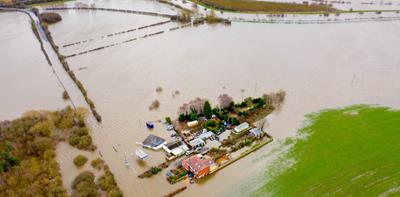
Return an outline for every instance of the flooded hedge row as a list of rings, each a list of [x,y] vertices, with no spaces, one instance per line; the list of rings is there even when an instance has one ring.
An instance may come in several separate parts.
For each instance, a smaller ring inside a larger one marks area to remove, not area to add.
[[[400,20],[400,17],[370,17],[366,18],[353,18],[337,19],[308,20],[290,20],[270,19],[249,20],[243,19],[232,19],[232,21],[237,22],[241,22],[260,23],[266,23],[287,24],[322,24],[343,23],[347,23],[368,22],[372,22],[389,21],[393,21]]]
[[[123,34],[132,32],[138,30],[140,30],[156,26],[166,24],[171,22],[171,20],[167,20],[169,21],[164,21],[140,27],[127,30],[114,33],[109,34],[107,35],[101,36],[101,40],[102,39],[109,37],[113,37],[114,36]],[[82,44],[96,40],[92,38],[93,39],[89,39],[72,43],[63,45],[64,48],[67,47]]]
[[[54,50],[58,57],[58,58],[62,65],[64,69],[68,74],[83,95],[86,102],[88,104],[91,111],[93,115],[99,123],[100,122],[102,121],[102,117],[100,115],[96,110],[94,103],[88,96],[87,91],[84,87],[82,83],[78,80],[74,73],[70,68],[67,61],[66,61],[64,56],[59,52],[59,48],[54,41],[46,23],[42,22],[39,17],[41,26],[42,26],[51,46]]]
[[[104,46],[99,47],[92,49],[69,55],[65,56],[65,58],[68,58],[86,54],[89,53],[105,49],[107,48],[116,46],[120,44],[127,43],[141,39],[158,35],[162,34],[166,32],[165,30],[164,30],[156,32],[147,34],[145,34],[145,35],[130,39],[123,41],[119,43],[115,43]],[[180,29],[186,28],[187,27],[192,26],[192,23],[188,23],[181,26],[170,28],[169,31],[174,31]]]

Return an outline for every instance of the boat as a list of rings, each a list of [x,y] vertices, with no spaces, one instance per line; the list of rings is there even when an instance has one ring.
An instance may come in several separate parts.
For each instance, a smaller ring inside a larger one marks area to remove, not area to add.
[[[150,121],[148,121],[147,120],[146,125],[148,129],[153,129],[154,128],[154,124]]]
[[[139,158],[137,159],[143,160],[148,157],[148,154],[143,151],[143,150],[139,148],[135,150],[135,155]]]

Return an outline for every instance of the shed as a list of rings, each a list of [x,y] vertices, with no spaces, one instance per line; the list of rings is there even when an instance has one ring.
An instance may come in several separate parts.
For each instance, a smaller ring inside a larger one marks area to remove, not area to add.
[[[263,133],[263,131],[259,128],[253,128],[249,130],[250,134],[251,135],[255,137],[260,137]]]
[[[232,133],[236,135],[240,135],[242,134],[250,129],[250,125],[246,122],[242,123],[234,128],[232,132],[234,132]]]
[[[193,127],[198,125],[198,121],[196,120],[194,121],[187,122],[187,126],[189,127]]]

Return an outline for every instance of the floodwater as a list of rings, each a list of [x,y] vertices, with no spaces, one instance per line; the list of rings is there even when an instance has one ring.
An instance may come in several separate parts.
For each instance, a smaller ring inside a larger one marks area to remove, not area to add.
[[[22,13],[0,12],[0,95],[0,120],[11,119],[17,118],[27,110],[42,109],[52,110],[63,107],[67,104],[62,100],[62,89],[40,49],[40,45],[34,34],[32,33],[30,21],[28,16]]]
[[[275,25],[240,23],[235,23],[231,26],[224,25],[191,27],[167,33],[68,59],[69,64],[88,90],[103,118],[102,125],[93,124],[93,134],[94,140],[114,174],[118,183],[127,196],[161,196],[184,185],[190,186],[181,196],[204,196],[206,191],[208,196],[235,195],[246,195],[237,189],[241,184],[252,180],[254,176],[264,172],[273,155],[270,151],[280,145],[276,142],[269,145],[215,174],[203,183],[191,185],[186,181],[170,186],[165,179],[165,171],[150,179],[138,179],[137,175],[146,169],[163,161],[163,152],[145,150],[151,156],[144,162],[139,162],[132,155],[128,159],[131,165],[127,168],[124,164],[124,152],[130,154],[138,147],[135,142],[141,142],[148,134],[155,134],[170,140],[162,124],[157,123],[155,129],[150,131],[145,128],[144,122],[162,120],[167,116],[176,117],[179,106],[193,98],[198,97],[207,98],[214,104],[219,94],[226,93],[234,97],[238,101],[248,96],[257,96],[281,89],[287,91],[287,99],[282,109],[268,117],[268,132],[278,141],[290,136],[294,136],[303,123],[305,114],[329,107],[340,107],[358,103],[387,105],[393,107],[400,107],[399,95],[400,89],[400,57],[398,53],[400,49],[400,22],[369,22],[353,24],[299,25]],[[50,28],[57,43],[68,43],[83,39],[88,35],[80,34],[84,29],[76,29],[73,36],[60,33],[65,31],[63,23],[70,23],[69,14],[63,13],[64,21]],[[156,99],[160,101],[160,109],[150,112],[147,107]],[[124,29],[135,26],[134,22],[119,28]],[[154,91],[159,85],[164,89],[160,94]],[[171,96],[176,89],[180,91],[179,95]],[[118,153],[113,150],[112,145],[117,147]],[[71,18],[75,17],[75,13],[71,13]]]
[[[162,196],[184,185],[190,186],[180,196],[245,196],[254,186],[241,191],[242,185],[254,181],[255,177],[266,171],[266,167],[277,153],[272,150],[280,146],[278,141],[295,135],[298,128],[302,126],[305,114],[329,107],[340,107],[353,104],[379,104],[399,108],[400,82],[400,44],[400,22],[367,22],[363,23],[312,25],[298,25],[235,23],[230,26],[221,25],[190,27],[138,40],[79,56],[68,58],[69,64],[85,87],[103,118],[103,124],[98,124],[90,119],[94,141],[113,173],[119,185],[127,196]],[[207,98],[214,104],[219,94],[226,93],[238,101],[248,96],[258,96],[280,89],[287,91],[287,99],[281,110],[269,115],[267,131],[274,137],[275,141],[219,172],[200,184],[191,185],[186,181],[170,186],[165,179],[165,171],[149,179],[138,179],[137,175],[148,168],[164,161],[163,152],[146,150],[150,158],[140,163],[134,156],[130,156],[137,147],[136,142],[140,142],[151,133],[171,140],[161,123],[156,123],[154,130],[150,131],[145,128],[145,122],[162,120],[167,116],[175,118],[180,105],[196,97]],[[111,38],[97,39],[104,35],[163,21],[164,18],[98,11],[60,11],[64,20],[49,27],[64,56],[115,42],[120,43],[130,38],[167,29],[177,24],[171,23],[146,29],[141,31],[118,35]],[[24,42],[14,42],[0,47],[1,53],[0,82],[1,114],[5,108],[9,114],[18,114],[28,109],[45,108],[49,105],[59,106],[62,89],[58,88],[56,93],[46,87],[45,100],[37,107],[33,100],[43,94],[17,92],[5,94],[27,77],[4,65],[25,65],[18,72],[41,73],[38,67],[33,72],[27,63],[40,58],[40,65],[47,65],[38,43],[24,54],[37,57],[13,60],[11,51],[25,52],[7,47],[26,46],[37,41],[30,32],[29,20],[20,14],[0,13],[0,24],[27,33],[11,34],[4,27],[0,29],[2,44],[20,36],[25,36]],[[174,10],[151,1],[128,1],[112,1],[89,1],[97,6],[169,13]],[[57,150],[64,182],[67,189],[78,171],[70,159],[79,153],[62,143]],[[54,76],[49,66],[48,76],[23,83],[19,89],[28,91],[25,87],[41,82],[43,87],[57,84],[55,79],[50,83],[45,80]],[[62,45],[93,38],[95,41],[62,49]],[[161,104],[159,110],[149,111],[148,107],[153,100],[159,100]],[[124,166],[125,151],[128,155],[129,167]],[[154,91],[159,85],[164,89],[160,94]],[[67,89],[76,94],[73,85],[67,85]],[[79,95],[72,98],[83,106]],[[68,76],[59,71],[60,77],[67,81]],[[20,98],[27,99],[22,102],[29,107],[18,103]],[[93,159],[98,153],[86,154]],[[21,77],[20,81],[7,76]],[[179,89],[180,95],[171,95]],[[10,22],[11,18],[20,22]],[[73,5],[73,1],[66,4]]]

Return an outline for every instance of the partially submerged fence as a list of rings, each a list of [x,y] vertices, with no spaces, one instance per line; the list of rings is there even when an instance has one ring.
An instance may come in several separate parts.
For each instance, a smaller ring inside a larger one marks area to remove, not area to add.
[[[45,8],[45,10],[90,10],[109,11],[118,12],[127,13],[144,15],[155,16],[171,18],[176,17],[176,15],[165,14],[161,13],[152,12],[140,11],[132,10],[118,9],[106,8],[88,7],[48,7],[50,8]]]
[[[120,42],[107,45],[84,51],[81,52],[68,55],[65,56],[65,58],[68,58],[86,54],[97,51],[112,47],[120,45],[120,44],[132,42],[137,40],[154,36],[162,34],[168,31],[173,31],[187,27],[192,26],[192,23],[188,23],[183,25],[171,28],[168,29],[170,30],[163,30],[152,33],[147,34],[133,38]]]
[[[100,39],[102,39],[112,37],[118,35],[124,34],[136,31],[136,30],[140,30],[156,26],[166,24],[171,22],[171,20],[167,20],[169,21],[164,21],[148,25],[139,27],[138,28],[134,28],[123,31],[119,31],[119,32],[109,34],[101,36]],[[68,44],[63,45],[62,47],[68,47],[76,45],[83,44],[89,42],[97,40],[93,38],[85,40],[84,40]]]
[[[230,19],[234,22],[239,22],[260,23],[281,24],[330,24],[345,23],[349,23],[370,22],[391,21],[395,21],[400,20],[400,17],[395,16],[397,17],[366,17],[348,18],[338,19],[340,18],[328,19],[316,19],[312,20],[302,19],[262,19],[253,20],[240,18],[236,18]]]

